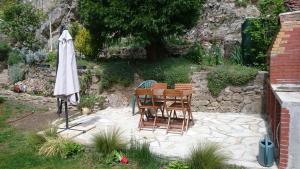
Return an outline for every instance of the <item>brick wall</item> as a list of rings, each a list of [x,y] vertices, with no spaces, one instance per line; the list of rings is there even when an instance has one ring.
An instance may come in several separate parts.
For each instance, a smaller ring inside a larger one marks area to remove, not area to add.
[[[286,13],[280,15],[281,28],[276,38],[271,49],[269,62],[270,64],[270,81],[272,84],[284,82],[300,82],[300,24],[300,11],[296,11],[298,12]]]
[[[289,138],[289,131],[290,115],[288,109],[284,108],[282,108],[280,114],[280,124],[279,141],[280,146],[279,149],[279,169],[285,169],[287,168],[288,160],[288,156]]]

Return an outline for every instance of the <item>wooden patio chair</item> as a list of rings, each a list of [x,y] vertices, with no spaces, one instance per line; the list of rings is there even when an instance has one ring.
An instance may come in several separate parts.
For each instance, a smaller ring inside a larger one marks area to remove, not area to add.
[[[154,90],[159,89],[167,89],[167,83],[155,83],[152,85],[152,89]],[[155,102],[160,105],[161,105],[160,109],[162,113],[162,117],[164,118],[164,101],[162,100],[156,100]],[[163,99],[161,96],[156,96],[156,98]]]
[[[186,115],[187,111],[188,113],[188,105],[184,103],[184,98],[183,91],[181,90],[170,89],[166,89],[165,91],[164,89],[165,106],[166,112],[167,110],[168,118],[167,131],[165,132],[169,133],[168,132],[171,127],[171,120],[173,120],[172,117],[176,112],[176,111],[180,111],[183,113],[183,117],[180,132],[181,130],[181,134],[183,134],[185,128],[186,120],[187,122]]]
[[[190,83],[179,83],[175,84],[175,89],[178,90],[191,90],[192,92],[192,84]],[[191,101],[192,95],[188,96],[187,96],[185,100],[184,98],[184,102],[188,104],[189,106],[189,120],[191,120],[194,125],[194,123],[193,116],[191,110]]]
[[[140,114],[140,118],[138,127],[141,131],[142,128],[145,128],[145,119],[144,119],[146,115],[145,112],[148,110],[154,110],[154,118],[152,126],[152,128],[153,132],[156,125],[157,116],[157,112],[161,105],[156,104],[152,89],[148,89],[138,88],[135,91],[135,95],[137,100],[137,104],[139,109]]]

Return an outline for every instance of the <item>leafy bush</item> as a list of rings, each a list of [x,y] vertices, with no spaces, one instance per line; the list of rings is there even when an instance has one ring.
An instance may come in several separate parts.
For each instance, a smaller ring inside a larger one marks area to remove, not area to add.
[[[175,45],[187,45],[188,43],[186,40],[181,37],[173,35],[169,36],[171,37],[166,38],[166,40],[167,42],[172,44]]]
[[[19,81],[25,80],[24,79],[25,72],[24,68],[24,64],[20,63],[18,64],[16,64],[9,66],[9,78],[10,82],[15,83]]]
[[[24,59],[26,63],[31,65],[41,63],[41,62],[46,60],[47,56],[47,54],[45,50],[41,50],[41,49],[37,51],[33,51],[25,48],[22,48],[20,51],[20,52]]]
[[[36,148],[41,146],[47,141],[45,137],[43,135],[35,133],[29,133],[28,135],[27,133],[26,140],[29,145],[30,146]]]
[[[279,29],[280,25],[278,17],[279,14],[286,11],[285,4],[284,6],[284,1],[280,0],[258,0],[258,6],[261,13],[261,18],[248,19],[249,25],[244,32],[245,34],[249,34],[251,41],[251,45],[250,49],[245,45],[249,45],[245,43],[243,49],[243,57],[247,58],[247,64],[256,66],[262,69],[266,69],[266,60],[267,52],[273,40]]]
[[[188,164],[182,161],[173,161],[171,162],[170,162],[166,169],[189,169],[189,168]]]
[[[64,158],[68,158],[79,153],[83,151],[83,147],[81,145],[67,139],[61,138],[63,137],[59,137],[55,139],[50,139],[45,143],[42,146],[39,150],[39,154],[42,155],[47,156],[45,157],[58,156]]]
[[[25,62],[21,53],[17,50],[14,50],[10,52],[8,58],[8,62],[7,60],[8,65],[13,65],[21,63],[25,63]]]
[[[142,78],[146,80],[155,80],[161,82],[167,82],[170,87],[174,86],[175,83],[186,83],[190,82],[190,76],[192,63],[188,60],[184,58],[174,58],[170,57],[168,58],[160,59],[160,61],[156,62],[137,61],[136,65],[137,71]]]
[[[92,43],[91,35],[89,31],[83,27],[80,27],[80,28],[76,36],[74,45],[77,50],[86,57],[91,58],[91,55],[93,55],[93,50],[91,45]]]
[[[4,42],[0,42],[0,61],[3,61],[7,60],[9,52],[10,52],[11,48],[12,47],[8,46],[10,45]]]
[[[109,61],[105,63],[104,63],[102,67],[101,88],[102,89],[106,89],[110,88],[113,84],[121,84],[121,85],[126,87],[133,83],[134,79],[134,72],[132,68],[129,64],[129,62],[123,61]]]
[[[225,165],[225,163],[227,159],[228,158],[219,151],[219,147],[215,144],[209,143],[206,144],[200,144],[196,147],[192,149],[191,153],[188,158],[187,161],[190,167],[190,169],[218,169]]]
[[[255,78],[257,74],[257,69],[249,67],[238,65],[223,65],[216,67],[213,71],[208,74],[208,88],[212,95],[217,96],[227,85],[231,85],[238,86],[244,85]]]
[[[106,156],[110,154],[115,150],[119,150],[123,148],[124,148],[125,145],[122,139],[121,138],[121,134],[120,129],[114,129],[110,131],[103,131],[98,134],[94,136],[93,141],[94,146],[96,149],[96,151],[100,153],[104,156]]]
[[[1,104],[5,102],[5,98],[4,98],[0,96],[0,104]]]
[[[185,56],[186,58],[190,60],[194,63],[199,64],[201,64],[203,59],[204,55],[206,55],[206,53],[202,47],[199,43],[194,43],[192,47],[189,51]]]
[[[131,140],[131,143],[129,148],[126,153],[128,156],[136,161],[139,167],[145,169],[153,169],[160,168],[161,165],[161,161],[160,161],[158,156],[152,153],[149,148],[150,145],[148,143],[144,143],[140,144],[140,143],[134,140]]]
[[[73,38],[74,39],[76,39],[76,37],[79,31],[81,26],[80,26],[79,22],[75,21],[77,22],[72,22],[70,26],[69,27],[69,32]]]
[[[1,23],[0,27],[1,31],[10,37],[14,42],[18,42],[20,44],[24,47],[27,47],[31,49],[35,49],[37,46],[37,41],[35,37],[35,33],[38,28],[40,25],[42,19],[42,15],[41,11],[35,8],[29,3],[23,3],[15,2],[17,3],[13,3],[5,8],[3,13],[3,17],[2,18],[4,22]]]
[[[80,90],[81,88],[80,94],[82,95],[86,95],[86,94],[89,89],[92,82],[92,75],[90,71],[87,71],[86,73],[81,76],[79,80],[80,84]]]
[[[55,65],[56,63],[57,57],[57,53],[52,51],[53,52],[50,52],[48,53],[46,61],[52,65]]]
[[[241,47],[239,46],[235,46],[233,51],[232,52],[230,57],[230,61],[235,64],[238,64],[243,65],[245,63],[242,56]]]
[[[78,106],[78,109],[82,109],[82,108],[86,107],[92,110],[93,110],[94,107],[96,103],[98,103],[101,110],[102,109],[104,108],[105,98],[101,96],[91,95],[85,95],[81,97],[80,102]]]

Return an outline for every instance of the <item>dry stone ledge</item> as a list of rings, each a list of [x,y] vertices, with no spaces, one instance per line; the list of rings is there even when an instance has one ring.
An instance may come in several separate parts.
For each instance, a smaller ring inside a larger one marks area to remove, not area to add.
[[[265,81],[267,76],[267,72],[261,71],[257,74],[256,78],[247,84],[243,86],[228,86],[220,93],[218,97],[213,97],[210,93],[207,86],[208,81],[207,80],[207,76],[209,72],[205,71],[197,72],[193,73],[192,78],[193,90],[192,107],[193,111],[210,112],[234,112],[257,113],[261,113],[265,111],[263,109],[264,97]]]

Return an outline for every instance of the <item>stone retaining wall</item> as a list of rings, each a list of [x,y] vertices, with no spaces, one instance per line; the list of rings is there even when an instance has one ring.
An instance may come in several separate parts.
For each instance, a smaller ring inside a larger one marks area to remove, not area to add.
[[[208,81],[207,80],[207,76],[209,72],[204,71],[202,72],[197,72],[193,73],[192,77],[193,89],[193,96],[192,103],[193,111],[212,112],[235,112],[256,113],[260,113],[264,112],[264,95],[265,81],[267,76],[267,72],[260,71],[254,80],[248,83],[247,85],[238,87],[232,86],[227,87],[220,93],[218,97],[213,97],[210,93],[207,86]]]

